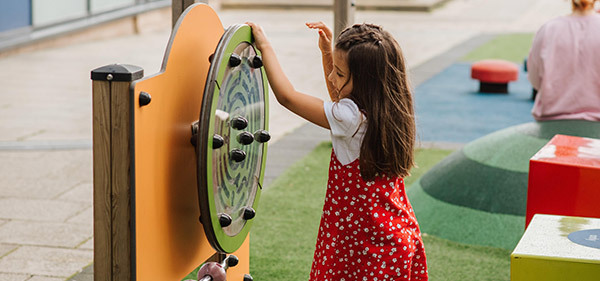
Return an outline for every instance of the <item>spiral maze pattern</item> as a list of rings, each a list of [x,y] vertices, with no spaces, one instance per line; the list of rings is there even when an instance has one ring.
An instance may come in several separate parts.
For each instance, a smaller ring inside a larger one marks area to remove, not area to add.
[[[246,45],[241,54],[242,62],[239,66],[228,69],[221,87],[217,106],[218,110],[228,113],[228,120],[215,119],[215,133],[221,135],[225,140],[225,145],[213,154],[213,172],[215,201],[217,213],[226,213],[232,217],[232,224],[224,229],[226,234],[233,236],[240,232],[246,222],[242,217],[244,207],[251,207],[255,196],[262,165],[263,144],[255,141],[248,145],[242,145],[237,140],[237,135],[245,131],[252,134],[258,130],[264,129],[265,119],[265,114],[262,78],[261,68],[252,68],[247,60],[256,55],[253,47],[246,43],[241,43]],[[233,118],[241,116],[248,120],[248,125],[245,129],[239,130],[231,127],[229,121]],[[242,149],[246,154],[245,160],[238,162],[230,159],[229,152],[234,149]]]

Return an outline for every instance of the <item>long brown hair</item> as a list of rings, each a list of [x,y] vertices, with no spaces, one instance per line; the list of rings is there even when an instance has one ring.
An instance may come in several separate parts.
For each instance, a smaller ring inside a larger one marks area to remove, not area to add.
[[[349,96],[357,105],[366,116],[368,126],[361,146],[359,160],[361,175],[365,180],[370,180],[379,175],[406,177],[414,164],[414,148],[416,134],[412,94],[407,76],[404,58],[400,47],[396,40],[379,26],[370,24],[356,24],[341,33],[335,46],[337,50],[345,50],[350,74],[353,84],[353,88]]]

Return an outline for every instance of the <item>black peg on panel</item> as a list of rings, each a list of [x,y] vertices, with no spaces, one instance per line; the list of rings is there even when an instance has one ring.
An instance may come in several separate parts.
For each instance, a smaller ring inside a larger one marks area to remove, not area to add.
[[[253,281],[253,277],[251,275],[247,274],[245,274],[243,280],[244,281]]]
[[[142,106],[148,105],[151,101],[151,95],[149,93],[145,92],[141,92],[139,96],[139,105]]]
[[[244,160],[246,157],[246,152],[240,149],[232,149],[229,154],[230,158],[236,162],[240,162]]]
[[[249,207],[245,207],[244,210],[243,219],[245,220],[249,220],[254,218],[256,214],[256,212],[253,208]]]
[[[229,255],[226,259],[226,265],[229,267],[234,267],[239,264],[239,259],[234,255]]]
[[[226,227],[232,224],[232,219],[230,215],[223,213],[221,213],[217,216],[219,216],[219,222],[221,226],[222,227]]]
[[[240,116],[233,118],[231,121],[231,125],[234,129],[241,130],[245,129],[248,125],[248,120],[245,118],[241,116]]]
[[[212,63],[214,57],[214,53],[210,55],[208,59],[210,64],[211,63]]]
[[[229,59],[229,66],[232,67],[236,67],[236,66],[240,65],[242,60],[240,56],[234,53],[232,53]]]
[[[242,132],[243,133],[238,134],[237,139],[238,142],[244,145],[248,145],[252,143],[254,140],[254,136],[250,133],[246,131]]]
[[[259,68],[263,66],[263,63],[261,57],[257,56],[254,56],[250,61],[249,59],[250,65],[253,68]]]
[[[224,145],[224,141],[223,137],[217,134],[216,134],[214,135],[213,136],[213,149],[217,149],[223,146]]]
[[[267,142],[269,141],[271,137],[269,133],[267,131],[263,130],[259,130],[255,132],[254,135],[255,140],[261,143]]]

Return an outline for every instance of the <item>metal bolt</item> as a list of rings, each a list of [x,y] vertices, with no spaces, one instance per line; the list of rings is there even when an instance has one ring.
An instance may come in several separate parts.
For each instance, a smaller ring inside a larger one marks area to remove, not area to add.
[[[256,212],[253,208],[249,207],[245,207],[247,208],[244,208],[243,219],[245,220],[249,220],[254,218],[256,214]]]
[[[142,106],[148,105],[151,101],[151,95],[149,93],[145,92],[141,92],[139,98],[139,105]]]
[[[234,53],[232,53],[229,59],[229,66],[232,67],[236,67],[236,66],[240,65],[242,60],[240,56]]]
[[[113,79],[113,75],[112,74],[108,74],[106,78],[109,82],[110,81]]]
[[[228,214],[222,213],[218,215],[219,217],[219,222],[221,226],[222,227],[226,227],[232,224],[232,218]]]

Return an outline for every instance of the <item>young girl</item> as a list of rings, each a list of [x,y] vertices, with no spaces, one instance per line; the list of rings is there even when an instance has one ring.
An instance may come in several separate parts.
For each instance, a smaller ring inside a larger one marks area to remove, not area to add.
[[[250,23],[257,47],[261,52],[268,79],[278,102],[293,112],[313,123],[331,130],[333,148],[329,170],[327,192],[310,276],[310,280],[328,281],[375,280],[428,280],[424,248],[416,218],[406,195],[402,177],[409,175],[409,171],[413,164],[413,148],[415,140],[415,127],[412,96],[407,79],[405,63],[400,47],[390,34],[378,26],[369,24],[357,24],[344,30],[340,35],[333,51],[331,46],[332,32],[322,23],[306,23],[309,28],[317,29],[325,74],[331,101],[325,101],[296,91],[283,72],[271,46],[260,26]]]

